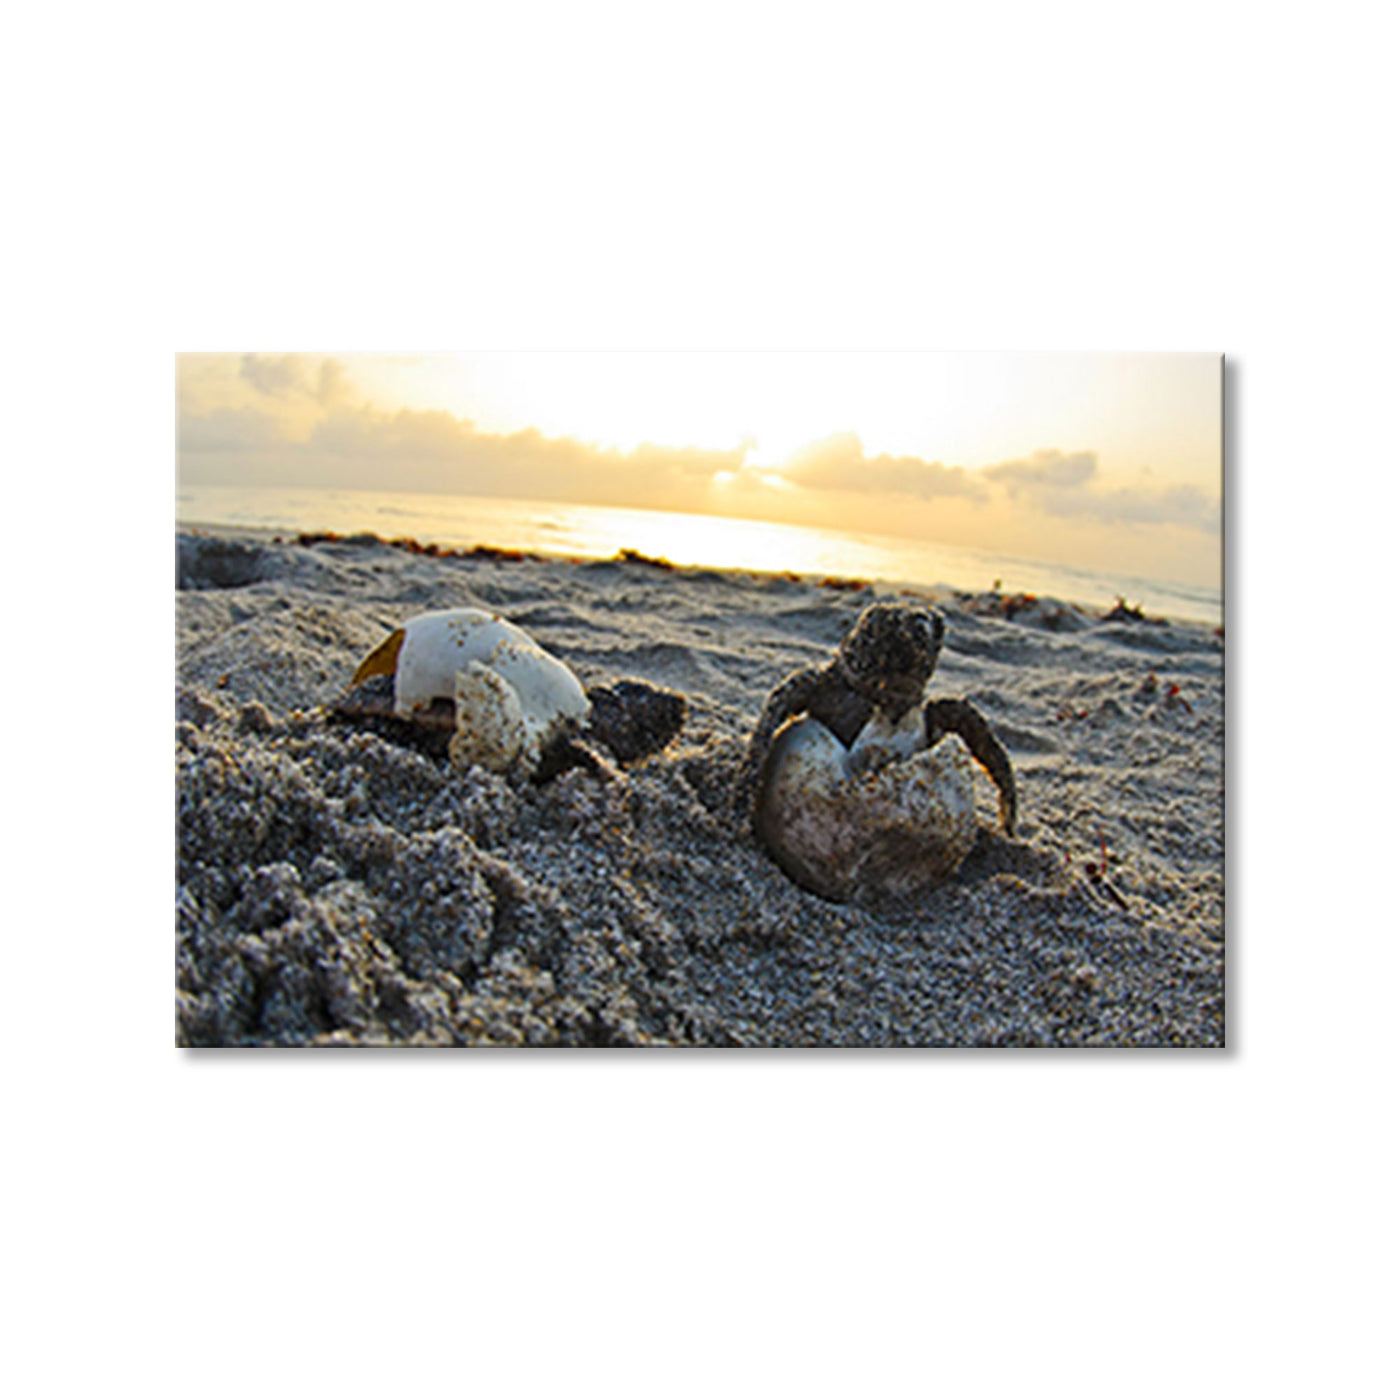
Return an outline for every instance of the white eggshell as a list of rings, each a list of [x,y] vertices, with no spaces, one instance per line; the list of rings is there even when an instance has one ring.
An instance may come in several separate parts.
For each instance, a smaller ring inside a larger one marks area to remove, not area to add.
[[[788,725],[776,736],[765,768],[758,809],[758,828],[775,861],[797,883],[829,899],[845,901],[862,894],[901,896],[953,875],[976,839],[973,760],[960,737],[947,735],[931,748],[923,746],[922,718],[915,710],[912,721],[894,728],[876,716],[847,751],[822,723],[809,718]]]
[[[892,725],[882,712],[877,710],[854,740],[845,764],[848,774],[875,769],[895,761],[906,759],[928,747],[921,708],[916,707],[908,711],[898,725]]]
[[[539,760],[537,742],[527,729],[518,697],[512,686],[497,673],[478,661],[468,661],[455,679],[456,731],[449,744],[449,760],[458,770],[476,764],[496,773],[505,773],[522,752],[529,767]]]
[[[525,735],[522,745],[537,754],[567,720],[585,717],[590,706],[581,684],[565,664],[545,651],[521,629],[484,611],[466,608],[421,614],[405,622],[395,669],[395,710],[405,719],[437,698],[458,698],[458,673],[468,672],[471,662],[496,674],[514,693]],[[478,677],[467,686],[468,707],[481,703],[488,712],[493,704],[501,703]],[[464,718],[459,704],[459,738]]]

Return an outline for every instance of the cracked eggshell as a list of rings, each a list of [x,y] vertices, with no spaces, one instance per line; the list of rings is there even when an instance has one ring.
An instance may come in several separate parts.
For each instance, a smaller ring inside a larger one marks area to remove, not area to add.
[[[822,723],[809,718],[790,723],[775,738],[764,772],[758,807],[758,831],[771,855],[794,883],[840,903],[862,895],[899,896],[952,876],[971,849],[976,837],[973,761],[961,738],[949,734],[931,748],[922,746],[922,717],[915,712],[919,731],[909,722],[895,728],[876,715],[848,752]]]
[[[525,737],[522,745],[537,752],[571,719],[583,719],[590,706],[581,684],[565,664],[542,649],[527,633],[503,619],[477,609],[456,609],[422,614],[405,621],[394,664],[396,714],[405,719],[438,698],[458,698],[458,675],[475,663],[498,676],[514,692]],[[489,709],[500,700],[479,677],[468,684],[465,716],[459,701],[458,732],[478,700]]]
[[[477,661],[469,661],[455,676],[456,731],[449,743],[449,759],[454,768],[462,769],[475,764],[499,774],[505,773],[522,753],[528,766],[533,767],[539,760],[538,743],[527,730],[517,692],[499,674]]]

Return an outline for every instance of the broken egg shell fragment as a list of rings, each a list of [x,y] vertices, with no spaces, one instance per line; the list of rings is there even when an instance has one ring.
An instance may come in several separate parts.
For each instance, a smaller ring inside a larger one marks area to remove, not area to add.
[[[474,764],[503,775],[523,753],[526,766],[532,768],[539,760],[538,744],[527,730],[517,692],[500,675],[478,661],[468,661],[455,677],[456,730],[448,745],[449,760],[455,769],[462,770]]]
[[[830,900],[844,902],[860,896],[888,897],[909,894],[952,876],[976,840],[973,760],[961,738],[949,734],[931,748],[922,747],[922,719],[915,713],[919,725],[890,726],[877,714],[848,751],[823,724],[810,718],[795,720],[778,733],[765,766],[758,808],[758,833],[778,864],[795,883]]]
[[[893,762],[906,759],[929,747],[925,733],[922,711],[915,706],[897,723],[891,723],[882,711],[876,710],[853,742],[844,766],[849,774],[871,771]]]

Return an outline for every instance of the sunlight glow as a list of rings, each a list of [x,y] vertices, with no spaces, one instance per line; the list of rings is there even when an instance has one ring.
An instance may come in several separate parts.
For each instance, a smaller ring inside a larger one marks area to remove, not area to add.
[[[1214,355],[1047,355],[741,352],[365,355],[189,355],[179,357],[180,474],[187,485],[239,484],[248,489],[296,487],[558,500],[863,532],[1204,584],[1220,579],[1221,363]]]
[[[1110,476],[1151,470],[1160,478],[1218,487],[1218,358],[1207,355],[1001,355],[987,354],[694,352],[580,354],[559,352],[406,356],[344,356],[352,376],[369,398],[388,406],[443,410],[471,420],[484,431],[507,433],[533,426],[544,434],[629,450],[643,443],[728,449],[749,443],[748,465],[778,470],[799,447],[837,432],[856,431],[868,453],[911,454],[972,469],[1055,445],[1067,449],[1093,446]]]

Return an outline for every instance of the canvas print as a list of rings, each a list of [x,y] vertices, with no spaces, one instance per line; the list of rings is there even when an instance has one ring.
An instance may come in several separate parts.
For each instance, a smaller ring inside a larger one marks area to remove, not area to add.
[[[404,354],[248,353],[177,356],[177,1044],[192,1047],[1218,1047],[1225,1044],[1222,357],[1205,354],[472,353]]]

